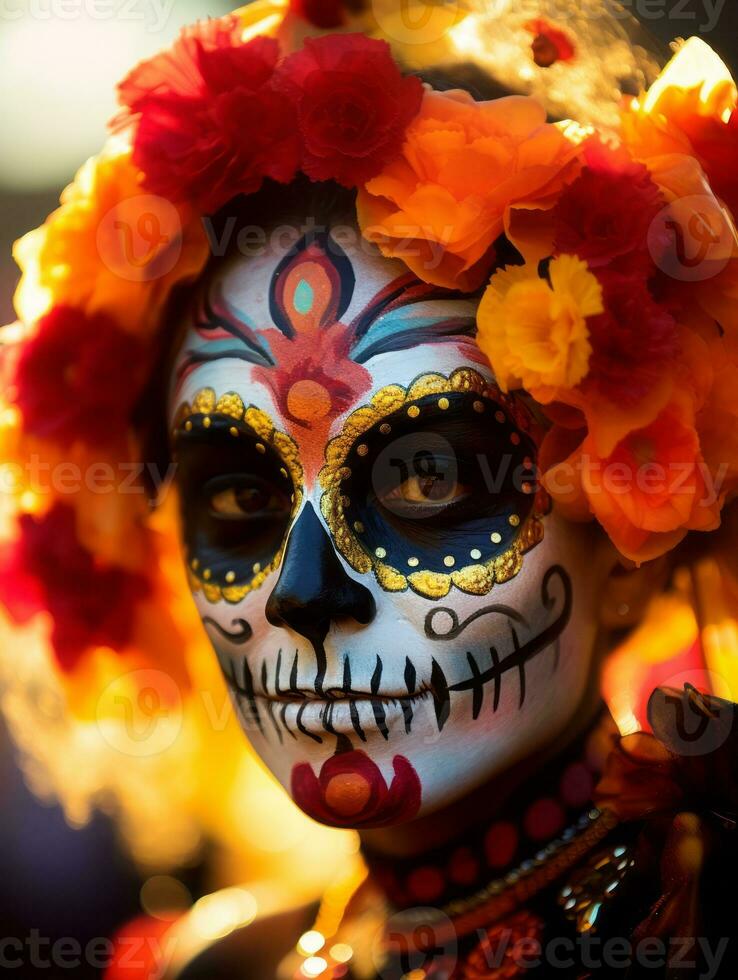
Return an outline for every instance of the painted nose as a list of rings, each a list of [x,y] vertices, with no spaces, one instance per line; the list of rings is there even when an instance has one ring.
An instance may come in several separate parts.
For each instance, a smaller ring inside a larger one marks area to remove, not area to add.
[[[344,619],[352,619],[363,626],[370,623],[375,616],[376,606],[371,592],[347,574],[338,558],[331,541],[312,504],[308,502],[293,527],[286,546],[278,581],[267,602],[266,618],[274,626],[287,627],[307,638],[316,649],[322,645],[332,623]]]

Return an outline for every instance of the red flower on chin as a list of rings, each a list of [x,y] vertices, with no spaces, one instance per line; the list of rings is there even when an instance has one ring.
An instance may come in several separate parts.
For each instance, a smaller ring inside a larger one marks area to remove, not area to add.
[[[137,117],[133,147],[133,162],[144,172],[146,189],[173,201],[187,200],[203,213],[212,213],[236,195],[255,193],[267,177],[287,184],[295,175],[299,155],[294,112],[289,99],[275,90],[272,81],[279,54],[277,41],[262,36],[242,44],[239,17],[232,16],[186,27],[171,49],[136,67],[119,87],[119,98],[131,116]]]
[[[79,441],[95,448],[113,444],[125,435],[130,422],[130,415],[141,388],[145,366],[144,347],[137,338],[124,331],[110,318],[102,314],[89,316],[72,307],[56,307],[40,321],[36,335],[24,344],[15,367],[14,384],[17,389],[16,402],[23,415],[25,432],[37,437],[54,440],[67,446]]]
[[[421,801],[421,786],[419,778],[410,762],[403,756],[395,756],[393,760],[394,775],[389,788],[379,768],[363,751],[356,750],[335,755],[324,763],[317,778],[309,763],[298,764],[292,769],[291,784],[292,796],[299,807],[312,818],[327,825],[339,827],[378,827],[412,819],[418,812]]]
[[[406,128],[420,108],[423,90],[419,78],[402,76],[393,59],[388,43],[356,34],[344,34],[307,40],[303,49],[287,58],[278,72],[278,87],[296,101],[302,144],[302,170],[313,180],[334,180],[348,187],[359,186],[373,177],[400,152]]]
[[[0,553],[0,600],[17,622],[24,622],[37,613],[46,610],[53,619],[52,645],[61,669],[71,670],[85,650],[92,646],[107,646],[120,651],[130,639],[136,604],[149,592],[149,584],[143,576],[119,567],[100,563],[93,554],[83,547],[77,538],[75,513],[72,507],[58,503],[42,517],[23,515],[20,519],[20,536]]]

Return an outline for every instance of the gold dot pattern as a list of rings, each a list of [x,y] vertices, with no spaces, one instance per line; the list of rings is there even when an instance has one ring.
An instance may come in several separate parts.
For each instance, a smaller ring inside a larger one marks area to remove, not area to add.
[[[325,463],[318,476],[323,490],[321,509],[338,549],[354,570],[362,574],[373,572],[380,586],[387,591],[404,591],[408,588],[429,599],[443,598],[454,587],[473,595],[486,595],[496,583],[506,582],[520,571],[523,554],[535,546],[543,537],[543,525],[538,514],[532,513],[509,547],[501,554],[482,562],[481,549],[472,549],[470,560],[473,564],[465,565],[449,554],[444,557],[445,572],[421,570],[419,557],[413,556],[401,560],[413,571],[404,573],[387,561],[387,546],[379,546],[370,551],[357,537],[356,524],[349,523],[342,500],[341,483],[352,476],[346,460],[366,444],[361,437],[375,428],[383,435],[388,435],[393,428],[386,419],[403,409],[410,419],[419,418],[422,409],[413,402],[430,395],[439,396],[436,403],[443,411],[451,393],[469,392],[479,396],[478,402],[484,412],[488,407],[482,398],[506,407],[507,413],[500,408],[494,416],[500,423],[527,425],[525,413],[473,368],[461,368],[446,376],[439,374],[422,375],[406,388],[398,385],[390,385],[376,392],[369,403],[351,413],[345,421],[342,430],[326,447]],[[492,544],[502,543],[502,535],[495,531],[488,536]]]

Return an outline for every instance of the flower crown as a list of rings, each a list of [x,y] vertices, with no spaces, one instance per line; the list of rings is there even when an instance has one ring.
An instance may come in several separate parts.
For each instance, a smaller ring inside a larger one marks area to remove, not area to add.
[[[386,42],[358,33],[330,33],[295,41],[294,22],[312,8],[316,28],[334,27],[339,5],[307,4],[286,16],[279,6],[258,4],[184,30],[172,48],[136,68],[118,87],[122,109],[104,152],[84,165],[45,225],[20,240],[14,253],[24,273],[15,298],[19,320],[0,364],[7,385],[2,440],[16,477],[12,536],[0,551],[0,598],[17,622],[49,612],[51,641],[62,668],[74,670],[86,652],[102,647],[161,663],[162,649],[177,650],[177,621],[172,615],[172,522],[167,511],[152,514],[144,488],[143,451],[136,413],[164,343],[163,313],[174,288],[199,276],[210,254],[202,218],[269,181],[287,185],[298,174],[356,189],[358,222],[365,237],[427,282],[466,293],[484,289],[478,315],[478,341],[504,391],[524,390],[538,403],[547,426],[539,458],[541,482],[563,513],[575,521],[597,519],[622,554],[638,562],[665,554],[692,530],[713,531],[738,487],[738,445],[735,422],[738,381],[738,254],[732,214],[738,213],[738,184],[732,172],[738,140],[735,85],[722,62],[699,40],[686,43],[647,94],[623,102],[618,129],[601,132],[569,122],[549,123],[539,102],[519,95],[479,103],[463,90],[440,92],[401,72]],[[73,494],[57,483],[41,492],[28,460],[49,472],[71,462],[85,476]],[[128,492],[100,493],[91,484],[107,468],[131,473]]]

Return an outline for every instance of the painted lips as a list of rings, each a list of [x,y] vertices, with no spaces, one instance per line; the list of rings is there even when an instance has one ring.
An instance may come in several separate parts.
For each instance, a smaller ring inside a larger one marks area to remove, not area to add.
[[[422,796],[420,780],[411,763],[404,756],[396,755],[393,760],[393,777],[389,786],[377,765],[363,751],[355,750],[334,755],[323,764],[317,777],[309,763],[300,763],[293,768],[291,779],[292,796],[299,807],[315,820],[328,825],[347,828],[380,827],[412,819],[419,810]]]

